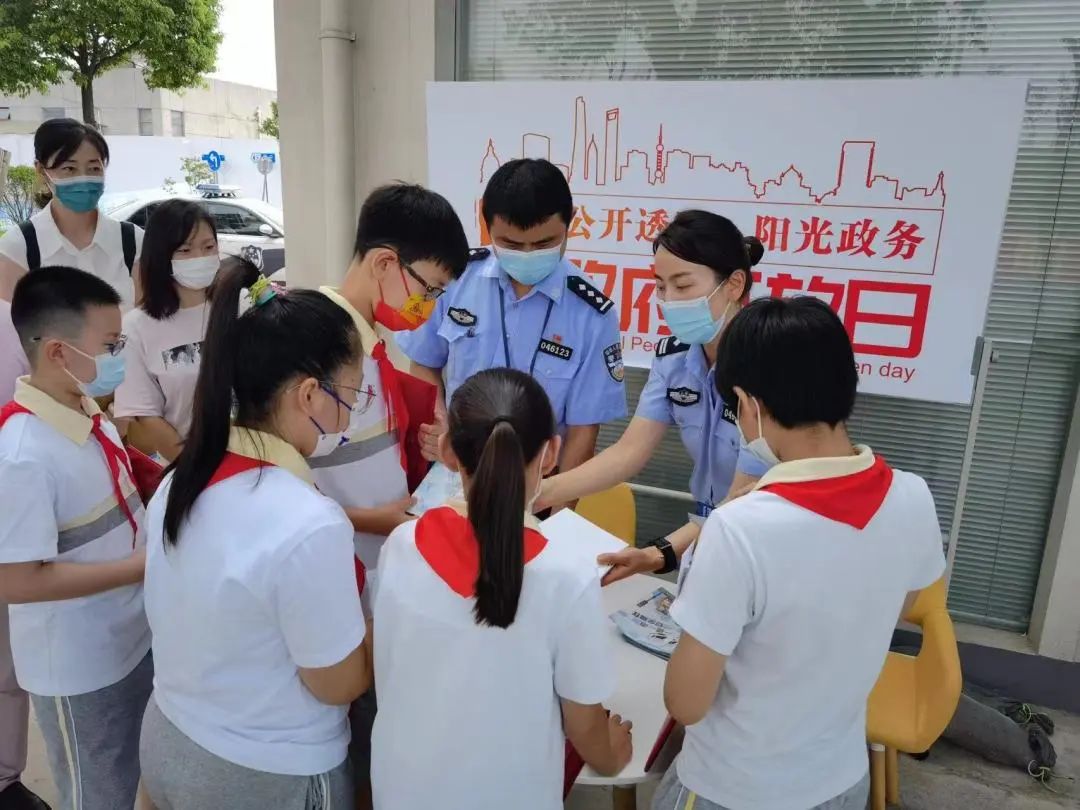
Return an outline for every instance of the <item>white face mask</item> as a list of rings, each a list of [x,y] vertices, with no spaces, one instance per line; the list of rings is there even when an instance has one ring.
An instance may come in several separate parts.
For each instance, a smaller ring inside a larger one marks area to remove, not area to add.
[[[194,290],[203,290],[210,286],[214,280],[220,267],[220,257],[217,253],[202,257],[187,259],[173,259],[171,263],[172,267],[172,274],[176,282],[186,288]]]
[[[526,505],[526,514],[534,514],[533,506],[535,502],[540,496],[542,489],[544,474],[543,472],[548,448],[548,443],[545,443],[541,453],[540,462],[538,468],[538,473],[537,480],[534,492],[532,496],[528,501]]]
[[[322,433],[319,424],[312,418],[312,422],[320,432],[316,441],[316,445],[309,457],[314,458],[324,457],[331,454],[340,447],[348,443],[351,437],[358,431],[365,409],[358,400],[349,410],[349,420],[344,430],[328,433]],[[345,405],[334,393],[328,392],[340,406]]]
[[[740,438],[741,445],[747,449],[753,456],[771,467],[781,462],[775,454],[764,437],[760,409],[757,400],[753,398],[759,429],[759,436],[748,443],[736,415],[736,425]]]

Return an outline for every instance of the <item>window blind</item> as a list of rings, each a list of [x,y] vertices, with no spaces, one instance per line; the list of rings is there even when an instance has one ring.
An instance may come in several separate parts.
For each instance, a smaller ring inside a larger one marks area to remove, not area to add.
[[[1017,75],[1030,80],[1028,102],[985,332],[995,346],[976,435],[948,605],[956,617],[1022,632],[1027,629],[1067,427],[1077,389],[1080,324],[1080,169],[1075,130],[1080,79],[1080,4],[1061,0],[833,0],[460,0],[458,77],[465,80],[707,80],[979,75]],[[851,425],[854,437],[873,446],[893,464],[924,476],[931,486],[946,536],[954,511],[972,408],[861,395]],[[673,429],[638,482],[686,491],[690,471],[689,461]],[[650,538],[667,531],[685,519],[685,505],[646,496],[639,498],[639,535]],[[647,375],[630,369],[627,380],[633,406]],[[605,443],[616,439],[625,425],[606,426],[600,435]],[[754,127],[752,109],[737,126]]]

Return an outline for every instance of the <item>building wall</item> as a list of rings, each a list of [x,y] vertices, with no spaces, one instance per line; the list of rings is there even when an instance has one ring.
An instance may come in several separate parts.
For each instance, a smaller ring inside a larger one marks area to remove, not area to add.
[[[147,88],[138,69],[130,67],[107,72],[94,82],[95,106],[103,132],[113,135],[140,135],[139,109],[151,109],[152,135],[176,135],[236,138],[257,138],[259,132],[253,117],[257,109],[262,116],[270,113],[270,103],[278,97],[274,91],[207,78],[207,86],[178,93]],[[63,110],[65,116],[82,119],[81,92],[73,82],[52,87],[46,94],[32,93],[25,98],[14,96],[0,96],[0,108],[8,107],[11,120],[0,120],[0,133],[32,133],[45,118],[45,109]],[[184,133],[174,133],[172,127],[172,110],[184,112]]]
[[[355,144],[355,192],[350,220],[354,227],[360,202],[373,187],[392,180],[424,182],[427,174],[425,92],[426,83],[435,78],[436,0],[342,0],[347,6],[350,33],[355,34],[350,78],[355,108],[355,126],[349,136]],[[342,246],[352,244],[353,234],[342,227],[339,233],[327,234],[323,180],[328,172],[343,171],[321,152],[325,135],[322,123],[323,88],[320,40],[320,4],[275,0],[275,15],[285,211],[289,222],[290,282],[308,286],[340,278],[347,267],[347,255],[342,259]],[[336,259],[328,261],[327,245],[333,245]]]

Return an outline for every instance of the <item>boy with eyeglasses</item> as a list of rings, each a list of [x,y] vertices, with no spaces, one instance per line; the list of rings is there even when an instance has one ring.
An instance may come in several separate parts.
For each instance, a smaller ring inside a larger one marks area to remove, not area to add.
[[[152,689],[151,636],[143,608],[142,582],[144,569],[143,508],[124,447],[114,426],[104,418],[92,397],[108,396],[123,378],[120,297],[107,283],[81,270],[50,266],[24,276],[15,287],[10,315],[32,371],[17,381],[13,401],[0,410],[0,601],[10,604],[11,645],[18,682],[31,696],[62,806],[101,810],[133,806],[139,779],[138,743],[143,712]]]
[[[418,387],[430,389],[430,401],[435,399],[434,387],[395,368],[378,328],[397,333],[417,328],[428,318],[444,288],[465,271],[469,248],[461,222],[448,201],[442,196],[419,185],[397,183],[374,190],[362,206],[357,227],[354,257],[340,288],[323,287],[321,291],[351,315],[362,338],[364,389],[361,402],[371,397],[371,406],[360,416],[347,441],[325,457],[310,459],[318,489],[341,504],[355,527],[355,549],[365,581],[361,598],[367,610],[379,553],[388,534],[399,525],[414,518],[405,511],[411,504],[408,481],[424,473],[411,468],[425,463],[418,453],[406,453],[406,436],[418,432],[418,420],[410,416],[410,396]],[[367,797],[371,731],[375,710],[375,696],[372,691],[353,704],[351,753],[362,807],[371,800]]]

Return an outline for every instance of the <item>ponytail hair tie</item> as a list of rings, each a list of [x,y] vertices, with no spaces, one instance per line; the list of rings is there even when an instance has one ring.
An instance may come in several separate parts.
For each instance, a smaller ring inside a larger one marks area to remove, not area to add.
[[[252,304],[257,307],[261,307],[277,295],[277,290],[266,277],[260,274],[257,280],[253,283],[249,289],[249,294]]]
[[[492,430],[499,424],[504,422],[510,425],[513,430],[513,424],[510,416],[500,415],[494,418],[492,422]]]

